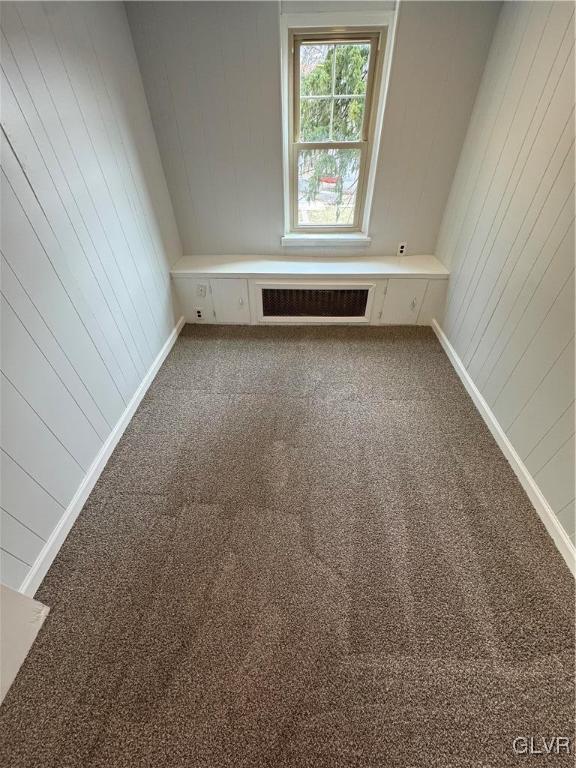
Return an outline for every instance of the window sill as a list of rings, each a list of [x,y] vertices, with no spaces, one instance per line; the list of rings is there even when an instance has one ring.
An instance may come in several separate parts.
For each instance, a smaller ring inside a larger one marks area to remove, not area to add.
[[[299,247],[303,248],[314,247],[368,247],[371,243],[371,237],[362,233],[324,234],[296,233],[291,233],[281,237],[281,245],[284,247]]]

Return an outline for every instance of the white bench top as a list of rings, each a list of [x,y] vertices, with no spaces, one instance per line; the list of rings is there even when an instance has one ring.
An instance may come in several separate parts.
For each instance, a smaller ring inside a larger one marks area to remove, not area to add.
[[[174,278],[219,277],[268,278],[266,277],[289,278],[299,277],[320,278],[356,277],[367,278],[403,277],[412,278],[445,279],[450,273],[440,261],[432,255],[396,257],[372,257],[317,259],[300,257],[284,258],[266,258],[259,256],[198,256],[184,256],[174,264],[170,272]]]

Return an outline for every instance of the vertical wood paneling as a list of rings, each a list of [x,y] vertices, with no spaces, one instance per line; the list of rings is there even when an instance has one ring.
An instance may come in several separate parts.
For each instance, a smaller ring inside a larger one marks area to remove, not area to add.
[[[515,255],[514,265],[500,273],[496,287],[487,300],[493,307],[490,319],[483,325],[478,318],[478,326],[482,329],[480,339],[470,358],[470,371],[481,385],[486,384],[515,333],[526,331],[525,316],[533,317],[534,302],[543,294],[559,289],[573,267],[574,236],[573,205],[573,195],[570,189],[563,206],[561,201],[557,200],[557,205],[543,208],[537,222],[538,226],[533,225],[530,232]]]
[[[51,235],[50,229],[41,209],[35,202],[34,194],[9,149],[1,155],[3,163],[1,183],[2,205],[2,221],[1,246],[3,254],[11,268],[57,336],[74,357],[85,381],[89,381],[92,390],[109,424],[114,424],[123,409],[124,400],[114,375],[113,359],[106,354],[105,342],[101,342],[89,311],[78,295],[77,287],[68,271],[55,269],[62,255],[57,242]],[[11,183],[13,179],[19,186],[18,192],[27,198],[30,207],[27,215]],[[6,148],[6,142],[2,142],[2,149]]]
[[[563,509],[573,499],[574,493],[576,459],[575,451],[574,433],[558,448],[542,468],[535,476],[536,481],[554,509]]]
[[[9,552],[28,565],[32,565],[39,553],[45,541],[38,536],[16,519],[0,508],[0,529],[2,532],[2,546]]]
[[[454,296],[447,307],[446,322],[450,326],[460,319],[460,312],[478,264],[478,245],[481,241],[483,229],[491,220],[490,214],[491,206],[497,203],[497,197],[491,194],[492,183],[503,159],[504,150],[508,139],[512,134],[511,129],[518,105],[519,95],[523,90],[527,72],[531,67],[534,55],[534,47],[525,43],[533,37],[538,42],[542,34],[550,11],[549,4],[539,3],[532,6],[529,13],[521,15],[510,41],[510,55],[503,63],[502,70],[506,73],[500,89],[494,89],[494,93],[498,94],[499,106],[489,133],[489,138],[478,162],[478,172],[466,206],[466,214],[456,246],[457,252],[463,255],[454,266],[451,292]],[[476,259],[465,258],[470,253],[476,254]],[[484,216],[487,203],[489,212]]]
[[[279,2],[207,2],[177,3],[127,3],[127,11],[185,251],[189,254],[281,254],[280,238],[284,233],[282,189],[282,134],[280,88]],[[499,3],[435,2],[408,2],[400,5],[396,44],[376,178],[371,227],[372,243],[368,251],[376,255],[395,255],[399,240],[407,240],[409,253],[432,253],[439,225],[499,9]],[[331,255],[322,250],[301,251],[302,255]]]
[[[2,421],[0,434],[2,446],[6,453],[29,474],[34,477],[51,496],[64,506],[68,504],[84,475],[82,468],[29,404],[3,375],[0,381],[1,387]]]
[[[182,252],[179,233],[175,225],[171,201],[169,196],[140,72],[132,40],[128,45],[127,38],[131,36],[125,13],[119,14],[111,7],[103,14],[100,3],[84,3],[75,5],[76,12],[81,7],[92,41],[105,84],[111,110],[114,115],[138,198],[141,204],[146,222],[156,245],[159,268],[167,285],[171,282],[164,269],[164,255]]]
[[[531,473],[535,475],[545,466],[550,456],[553,456],[562,446],[567,441],[573,436],[574,432],[575,415],[574,402],[567,408],[563,410],[559,416],[545,432],[539,441],[529,451],[525,459],[526,465]]]
[[[102,191],[101,175],[97,172],[93,178],[87,171],[94,166],[93,154],[84,155],[78,153],[78,145],[73,144],[82,127],[78,115],[72,110],[63,114],[58,111],[46,76],[30,43],[27,31],[23,27],[18,8],[10,5],[2,17],[2,25],[7,37],[7,49],[12,53],[16,64],[14,75],[20,75],[10,80],[10,84],[23,104],[27,93],[34,105],[25,115],[36,141],[40,142],[45,134],[48,140],[43,142],[41,152],[52,178],[59,179],[60,172],[77,204],[104,267],[124,309],[130,316],[132,329],[133,345],[138,351],[143,372],[150,351],[140,317],[133,287],[137,279],[129,273],[127,260],[114,250],[112,237],[106,229],[97,204],[97,194]],[[41,194],[44,190],[35,177],[36,167],[23,148],[13,144],[14,149],[29,167],[30,181]],[[14,143],[27,126],[21,118],[12,134]],[[31,4],[28,14],[32,11],[38,16],[45,12],[35,4]],[[67,211],[74,211],[74,205],[65,202]],[[61,78],[65,76],[61,68],[58,73]],[[47,149],[48,144],[52,152]]]
[[[451,268],[444,331],[515,448],[569,535],[573,537],[574,469],[574,14],[573,3],[505,3],[495,35],[438,239],[437,255]]]
[[[566,159],[571,160],[569,133],[566,129],[558,140],[558,125],[564,125],[567,130],[572,119],[570,104],[570,72],[566,67],[569,50],[563,55],[563,87],[555,86],[553,94],[544,99],[546,111],[536,119],[530,119],[529,124],[537,129],[527,131],[522,145],[502,193],[493,186],[489,195],[496,197],[496,204],[484,212],[491,223],[485,227],[486,236],[482,235],[481,258],[466,293],[463,306],[467,307],[467,316],[461,324],[459,334],[467,345],[466,362],[472,357],[486,318],[490,316],[501,287],[490,293],[494,297],[490,302],[485,292],[477,289],[484,285],[505,282],[513,265],[518,258],[518,243],[522,247],[532,238],[535,215],[541,216],[544,207],[543,198],[549,203],[552,190],[564,198],[570,189],[570,178],[563,183],[557,183],[558,169]],[[504,259],[502,250],[511,242],[515,245]],[[549,150],[551,142],[557,142],[552,158]],[[500,169],[506,167],[506,163],[500,163]]]
[[[0,276],[1,292],[27,331],[46,357],[103,441],[109,432],[110,427],[96,401],[68,356],[17,278],[5,259],[1,256],[0,267]]]
[[[571,348],[574,338],[574,294],[573,275],[571,274],[536,332],[532,337],[492,402],[492,409],[505,430],[513,423],[530,398],[556,364],[564,351]]]
[[[8,3],[2,7],[2,158],[1,305],[2,337],[1,526],[0,535],[2,580],[17,589],[70,503],[98,453],[175,325],[168,268],[182,253],[123,5],[119,3]]]
[[[7,76],[3,90],[3,128],[11,138],[12,146],[18,156],[27,160],[27,174],[65,252],[70,241],[75,258],[71,260],[79,280],[86,271],[88,284],[92,289],[88,295],[109,342],[113,347],[117,344],[116,335],[120,335],[121,341],[127,351],[123,366],[124,376],[135,381],[145,368],[136,340],[141,331],[115,260],[93,211],[88,191],[67,143],[58,130],[57,119],[53,124],[48,121],[51,106],[44,93],[31,93],[22,78],[6,41],[3,47],[2,65]],[[31,154],[36,148],[41,162],[31,162]],[[60,219],[56,213],[60,204],[64,215]],[[99,290],[94,290],[94,280]]]
[[[558,512],[558,518],[570,537],[574,540],[576,536],[576,502],[574,498],[569,503]]]
[[[52,497],[27,473],[2,450],[0,454],[0,471],[2,478],[2,485],[0,489],[0,506],[46,541],[64,511],[64,507]]]
[[[111,161],[111,157],[101,160],[96,148],[97,143],[93,136],[92,125],[89,130],[75,96],[59,49],[58,42],[52,32],[51,25],[57,23],[54,17],[55,9],[48,5],[39,9],[35,4],[21,3],[18,12],[40,72],[48,85],[49,94],[55,110],[55,115],[62,127],[92,201],[97,216],[112,250],[140,322],[143,340],[142,348],[145,362],[149,363],[152,358],[153,341],[156,331],[154,324],[148,324],[141,318],[148,313],[153,317],[148,295],[145,290],[144,269],[136,269],[134,247],[126,236],[118,211],[117,204],[102,167]],[[66,15],[66,8],[60,12]]]
[[[511,2],[503,6],[490,48],[490,54],[487,60],[463,147],[451,188],[436,249],[443,257],[448,264],[454,262],[453,255],[460,237],[475,182],[481,169],[483,156],[502,100],[503,93],[500,72],[507,58],[514,55],[519,44],[518,28],[513,36],[509,33],[514,27],[517,11]],[[453,270],[458,267],[454,263]]]
[[[0,546],[0,581],[5,584],[17,590],[25,578],[29,570],[29,565],[8,552]]]
[[[33,403],[37,413],[50,428],[54,434],[86,471],[102,443],[98,434],[38,346],[28,333],[11,306],[2,298],[0,302],[0,318],[2,353],[2,371],[28,403]]]
[[[157,290],[154,254],[149,237],[144,240],[139,218],[136,214],[127,186],[127,174],[124,167],[123,156],[104,122],[94,76],[97,69],[91,56],[90,39],[82,37],[72,25],[67,13],[57,16],[59,23],[50,25],[54,35],[64,72],[70,86],[69,96],[73,101],[90,139],[90,146],[94,152],[110,201],[109,211],[116,234],[122,244],[121,248],[127,253],[139,276],[139,290],[145,305],[149,310],[157,331],[161,320],[160,306],[153,300]],[[85,159],[86,154],[80,144],[79,150]]]
[[[94,261],[87,241],[83,242],[74,226],[74,197],[67,188],[64,175],[55,180],[49,173],[50,148],[45,145],[43,154],[41,145],[37,144],[30,131],[7,80],[3,77],[2,82],[3,104],[3,127],[17,156],[26,159],[26,174],[34,189],[34,195],[41,205],[50,223],[51,228],[58,240],[63,259],[67,261],[67,268],[73,276],[84,301],[94,316],[94,322],[106,340],[106,346],[112,355],[116,381],[129,392],[131,380],[136,381],[138,373],[131,357],[123,358],[122,351],[125,341],[117,325],[118,315],[114,316],[106,292],[102,290],[103,276]],[[99,290],[94,290],[95,280]]]

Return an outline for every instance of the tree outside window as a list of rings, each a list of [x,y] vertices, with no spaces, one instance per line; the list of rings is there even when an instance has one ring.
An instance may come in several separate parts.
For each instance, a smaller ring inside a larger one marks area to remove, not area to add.
[[[297,157],[298,179],[298,224],[315,226],[350,226],[354,223],[361,163],[361,149],[354,145],[362,141],[367,95],[367,86],[371,52],[370,41],[302,42],[299,48],[299,143],[304,144],[327,144],[327,147],[299,148]],[[333,147],[328,145],[351,143],[351,148],[341,146]]]

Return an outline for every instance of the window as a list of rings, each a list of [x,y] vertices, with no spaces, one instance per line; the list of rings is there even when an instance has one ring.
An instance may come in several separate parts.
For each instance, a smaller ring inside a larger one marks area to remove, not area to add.
[[[290,231],[294,233],[355,233],[363,230],[368,175],[373,157],[373,145],[377,96],[382,70],[385,28],[372,28],[331,31],[322,30],[289,31],[290,62],[289,131],[289,157]]]

